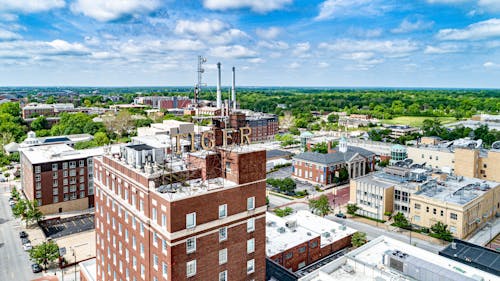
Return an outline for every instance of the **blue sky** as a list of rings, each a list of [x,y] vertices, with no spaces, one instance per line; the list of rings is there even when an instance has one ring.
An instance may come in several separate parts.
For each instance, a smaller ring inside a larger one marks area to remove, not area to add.
[[[216,84],[215,64],[220,60],[223,68],[223,84],[230,85],[230,70],[233,65],[237,68],[238,85],[251,86],[422,87],[465,87],[500,88],[500,0],[176,0],[0,0],[0,86],[138,86],[157,85],[164,86],[195,85],[196,56],[203,55],[208,59],[204,81],[210,85]]]

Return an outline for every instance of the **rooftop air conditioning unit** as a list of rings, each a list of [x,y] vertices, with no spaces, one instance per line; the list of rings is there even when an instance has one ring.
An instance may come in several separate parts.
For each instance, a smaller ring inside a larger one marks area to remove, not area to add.
[[[285,227],[279,227],[278,230],[279,233],[285,233],[286,231]]]

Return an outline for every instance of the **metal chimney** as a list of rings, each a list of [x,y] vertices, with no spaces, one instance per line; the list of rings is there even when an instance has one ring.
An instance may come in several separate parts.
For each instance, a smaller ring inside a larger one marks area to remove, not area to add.
[[[221,87],[221,64],[219,61],[217,64],[218,73],[217,88],[217,107],[218,109],[222,109],[222,104]]]
[[[233,65],[232,70],[232,104],[233,110],[236,110],[236,97],[235,80],[235,68]]]

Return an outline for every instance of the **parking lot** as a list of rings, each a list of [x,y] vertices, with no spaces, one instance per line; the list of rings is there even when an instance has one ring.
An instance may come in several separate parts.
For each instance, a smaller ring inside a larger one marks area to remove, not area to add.
[[[267,178],[273,178],[278,179],[291,178],[292,172],[292,168],[293,167],[289,166],[280,169],[277,171],[267,174]],[[296,190],[299,191],[303,190],[307,190],[309,194],[313,194],[316,192],[313,184],[307,182],[301,181],[294,179],[297,185]]]
[[[93,214],[86,214],[82,215],[60,219],[53,219],[40,222],[40,225],[46,237],[52,239],[66,236],[94,229],[95,227]]]

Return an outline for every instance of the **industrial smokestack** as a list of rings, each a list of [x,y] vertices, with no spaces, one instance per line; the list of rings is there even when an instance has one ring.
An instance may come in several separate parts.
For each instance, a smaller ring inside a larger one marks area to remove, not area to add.
[[[217,88],[217,107],[218,109],[222,109],[222,104],[221,87],[221,64],[219,61],[217,64],[218,73]]]
[[[232,70],[232,106],[235,111],[236,109],[236,97],[235,80],[235,68],[233,65]]]

